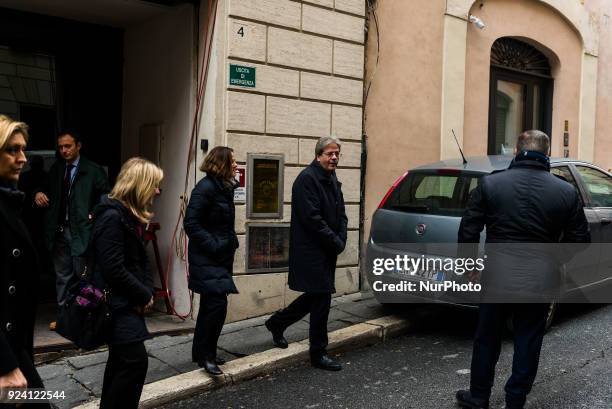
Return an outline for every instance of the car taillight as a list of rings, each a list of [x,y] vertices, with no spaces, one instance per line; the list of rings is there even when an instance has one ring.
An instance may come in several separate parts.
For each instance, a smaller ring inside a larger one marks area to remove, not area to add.
[[[404,174],[397,179],[389,190],[385,195],[380,203],[377,209],[381,209],[385,204],[389,197],[397,187],[405,178],[408,174],[408,170]]]

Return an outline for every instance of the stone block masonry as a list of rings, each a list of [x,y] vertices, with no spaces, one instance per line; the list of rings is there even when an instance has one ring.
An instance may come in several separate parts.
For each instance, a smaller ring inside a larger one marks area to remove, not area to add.
[[[286,283],[278,273],[246,274],[246,227],[250,222],[265,223],[289,222],[292,184],[299,172],[313,160],[316,140],[324,136],[337,136],[343,141],[342,156],[337,174],[342,183],[349,219],[349,242],[346,250],[340,258],[342,271],[342,288],[344,292],[357,291],[361,147],[364,62],[364,46],[365,0],[228,0],[224,9],[226,37],[219,47],[225,49],[223,94],[225,143],[232,148],[239,163],[246,163],[248,153],[282,154],[284,158],[284,210],[282,219],[247,219],[245,204],[237,205],[236,229],[241,246],[235,259],[234,270],[242,287],[270,295],[270,300],[262,303],[247,302],[247,297],[237,297],[231,304],[231,321],[274,311],[282,301]],[[249,72],[248,81],[230,81],[231,72]]]

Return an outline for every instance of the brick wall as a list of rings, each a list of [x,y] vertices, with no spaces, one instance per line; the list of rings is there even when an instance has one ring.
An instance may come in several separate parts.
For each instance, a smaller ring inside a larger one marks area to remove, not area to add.
[[[284,211],[282,220],[263,220],[273,222],[290,221],[291,186],[297,175],[314,157],[314,146],[319,137],[332,135],[342,139],[342,156],[337,174],[343,186],[349,220],[348,248],[339,257],[337,276],[337,289],[339,293],[358,291],[358,249],[360,156],[361,152],[365,0],[226,0],[224,9],[226,14],[225,123],[227,145],[233,148],[238,161],[245,164],[247,153],[284,153]],[[236,229],[240,236],[241,247],[235,259],[236,282],[242,294],[232,298],[229,321],[262,314],[283,307],[296,296],[286,288],[286,273],[245,275],[245,243],[246,205],[236,205]],[[229,67],[231,63],[256,69],[255,88],[229,86]]]

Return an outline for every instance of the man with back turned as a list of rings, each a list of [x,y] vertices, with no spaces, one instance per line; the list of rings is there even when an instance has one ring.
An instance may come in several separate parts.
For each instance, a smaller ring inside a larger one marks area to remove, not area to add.
[[[572,185],[551,174],[548,154],[550,146],[549,137],[541,131],[529,130],[519,135],[516,147],[516,156],[508,169],[483,177],[471,195],[459,228],[458,240],[463,246],[474,247],[467,243],[478,243],[481,231],[486,227],[486,250],[489,257],[482,277],[484,300],[479,309],[479,321],[474,341],[471,369],[470,389],[457,391],[456,398],[460,407],[475,408],[488,408],[506,317],[512,316],[514,349],[512,373],[505,386],[506,409],[523,408],[536,376],[549,307],[551,298],[541,295],[548,292],[552,296],[560,273],[554,258],[538,250],[557,247],[551,243],[585,243],[590,241],[588,226],[578,192]],[[490,252],[501,256],[491,261]],[[519,253],[528,257],[518,257]]]

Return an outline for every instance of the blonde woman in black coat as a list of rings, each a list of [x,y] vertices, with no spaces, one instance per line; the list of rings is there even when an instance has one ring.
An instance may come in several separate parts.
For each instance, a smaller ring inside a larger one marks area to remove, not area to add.
[[[20,216],[24,198],[24,194],[16,189],[20,173],[26,162],[25,152],[28,136],[26,124],[12,120],[4,115],[0,115],[0,388],[45,388],[33,363],[33,336],[36,302],[36,291],[39,272],[38,257],[26,227]],[[46,402],[42,402],[35,407],[50,407]],[[29,403],[20,407],[29,407]]]
[[[149,209],[155,197],[160,194],[160,184],[163,177],[163,171],[151,162],[141,158],[131,158],[123,165],[111,193],[103,197],[95,212],[95,225],[93,230],[94,264],[94,276],[100,288],[106,287],[109,291],[109,304],[112,311],[112,323],[108,341],[109,349],[109,357],[105,369],[100,408],[137,408],[148,368],[148,358],[144,343],[150,336],[145,323],[144,312],[152,307],[154,298],[153,280],[144,246],[144,233],[146,224],[150,221],[153,215]]]
[[[193,189],[184,220],[184,227],[189,239],[188,251],[189,269],[189,288],[200,295],[200,303],[192,349],[192,360],[212,375],[221,375],[223,371],[217,367],[225,362],[216,356],[216,347],[227,314],[227,294],[238,292],[232,278],[234,254],[239,245],[234,227],[235,215],[233,194],[236,184],[234,177],[237,167],[232,150],[227,147],[216,147],[209,152],[200,168],[206,174]]]

